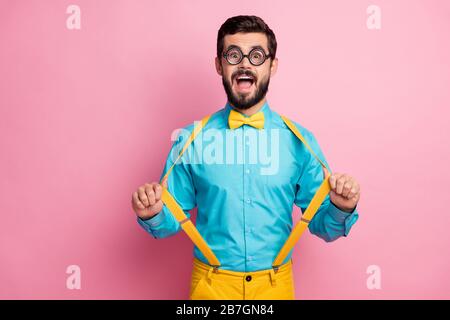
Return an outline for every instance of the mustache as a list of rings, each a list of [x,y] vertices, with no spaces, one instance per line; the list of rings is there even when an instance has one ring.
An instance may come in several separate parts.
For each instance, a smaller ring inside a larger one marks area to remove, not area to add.
[[[253,78],[256,83],[257,79],[256,75],[251,72],[252,71],[246,70],[239,70],[232,74],[232,80],[235,80],[238,76],[245,75]]]

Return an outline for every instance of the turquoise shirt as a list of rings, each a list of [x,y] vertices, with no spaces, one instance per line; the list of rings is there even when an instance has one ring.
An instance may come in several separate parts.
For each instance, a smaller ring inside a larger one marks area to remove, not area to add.
[[[229,129],[228,118],[232,106],[228,103],[223,108],[212,114],[209,121],[172,170],[168,179],[168,189],[189,218],[189,211],[197,207],[196,227],[219,260],[223,269],[244,272],[249,272],[272,268],[272,263],[291,232],[293,224],[292,212],[294,203],[304,212],[324,178],[322,166],[285,124],[279,114],[270,108],[267,101],[261,109],[265,116],[264,129],[258,129],[246,124],[236,129]],[[342,236],[347,236],[352,226],[358,219],[357,208],[351,213],[344,212],[331,203],[328,195],[309,225],[310,232],[327,242],[333,241]],[[183,229],[164,204],[162,212],[147,220],[137,219],[139,224],[155,238],[167,238]],[[177,138],[173,144],[161,176],[160,181],[174,161],[194,127],[195,122],[180,130]],[[330,174],[332,172],[313,134],[299,124],[293,121],[316,154],[325,164]],[[205,263],[209,263],[203,254],[194,245],[194,256]],[[292,255],[291,251],[283,263],[288,261]]]

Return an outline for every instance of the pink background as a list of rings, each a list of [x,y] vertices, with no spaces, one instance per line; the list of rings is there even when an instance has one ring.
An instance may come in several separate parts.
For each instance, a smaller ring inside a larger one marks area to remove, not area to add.
[[[0,7],[0,196],[0,298],[63,299],[188,299],[193,245],[184,233],[157,241],[138,226],[130,206],[131,193],[141,184],[158,180],[171,144],[170,133],[223,107],[225,96],[220,77],[215,73],[214,60],[217,30],[228,17],[239,14],[255,14],[261,16],[275,32],[278,40],[279,72],[272,80],[268,98],[273,109],[294,119],[314,132],[333,170],[353,175],[361,184],[360,218],[348,237],[329,244],[309,234],[305,235],[295,249],[294,258],[297,299],[336,298],[375,299],[450,298],[449,203],[450,168],[449,108],[450,100],[450,6],[448,1],[316,1],[259,1],[257,6],[251,1],[41,1],[0,0]],[[80,265],[82,290],[66,289],[66,268],[71,264]],[[66,8],[71,3],[81,7],[81,30],[68,30]],[[371,3],[381,7],[381,30],[368,30],[366,9]],[[368,290],[366,268],[377,264],[381,270],[381,290]]]

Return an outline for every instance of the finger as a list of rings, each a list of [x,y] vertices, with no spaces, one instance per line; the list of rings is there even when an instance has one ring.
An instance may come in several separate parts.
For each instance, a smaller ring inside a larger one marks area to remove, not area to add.
[[[352,198],[359,194],[360,192],[360,186],[358,182],[354,181],[353,187],[352,188],[348,196],[348,198]]]
[[[162,186],[160,184],[156,183],[154,185],[155,196],[155,200],[158,201],[161,199],[162,191]]]
[[[143,203],[139,200],[138,193],[136,192],[134,192],[132,196],[133,200],[133,202],[137,208],[141,209],[145,209],[145,207]]]
[[[145,186],[145,192],[149,201],[149,203],[152,207],[155,203],[155,194],[152,183]]]
[[[343,189],[342,196],[347,197],[348,197],[349,193],[350,193],[354,183],[353,180],[354,179],[349,178],[345,183],[343,187]]]
[[[350,190],[350,191],[347,195],[346,197],[349,199],[352,199],[356,194],[356,188],[353,186]]]
[[[148,199],[146,194],[145,189],[144,187],[140,187],[137,192],[139,197],[139,200],[143,203],[145,207],[148,207],[149,205],[149,199]]]
[[[335,190],[337,186],[337,183],[338,179],[343,175],[339,173],[334,173],[336,174],[331,175],[329,179],[331,188],[333,190]]]
[[[349,200],[350,199],[356,196],[360,193],[360,187],[358,183],[356,181],[353,185],[353,186],[348,196]]]
[[[344,174],[338,178],[336,182],[336,188],[335,192],[340,195],[342,195],[343,190],[344,186],[345,182],[346,184],[347,178]]]

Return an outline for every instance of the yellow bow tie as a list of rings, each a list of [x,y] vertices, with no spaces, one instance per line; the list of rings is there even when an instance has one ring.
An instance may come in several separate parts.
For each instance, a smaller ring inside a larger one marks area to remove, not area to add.
[[[240,113],[234,110],[230,110],[229,118],[228,119],[229,126],[231,129],[235,129],[245,124],[250,125],[256,128],[260,129],[264,127],[264,113],[261,111],[249,117],[246,117]]]

